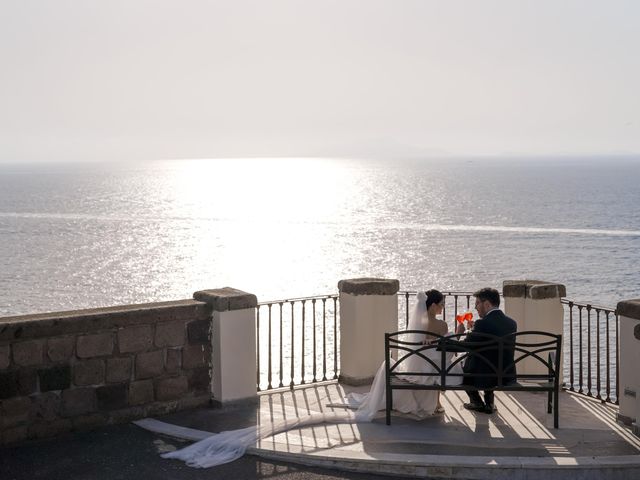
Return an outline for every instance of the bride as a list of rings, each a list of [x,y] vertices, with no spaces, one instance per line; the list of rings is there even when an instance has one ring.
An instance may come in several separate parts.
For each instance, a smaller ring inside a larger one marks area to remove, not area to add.
[[[427,331],[440,336],[448,335],[448,327],[446,321],[436,318],[442,313],[444,306],[444,296],[440,291],[433,289],[425,292],[418,292],[414,309],[410,317],[407,330],[412,331],[418,330]],[[423,418],[436,414],[445,413],[439,398],[439,390],[394,390],[393,395],[393,409],[402,413],[411,414],[419,418]],[[357,407],[355,414],[356,421],[371,421],[376,415],[378,411],[384,409],[386,404],[385,387],[385,363],[383,362],[375,376],[369,393],[365,394],[352,393],[346,398],[350,406]],[[433,367],[417,355],[410,355],[400,367],[401,370],[408,372],[433,373]],[[420,346],[437,338],[432,335],[416,333],[407,333],[403,341]],[[439,377],[421,376],[416,375],[406,377],[407,381],[424,384],[439,384]],[[425,352],[435,363],[439,362],[440,353],[433,349]],[[461,373],[461,366],[459,362],[452,368],[452,373]],[[449,377],[448,384],[454,384],[456,377]],[[450,363],[452,358],[447,358]]]
[[[162,458],[173,458],[182,460],[192,467],[205,468],[230,462],[242,456],[248,446],[255,444],[260,439],[295,428],[323,423],[371,422],[379,410],[385,408],[385,366],[384,361],[376,374],[370,391],[366,394],[350,394],[347,398],[347,407],[356,407],[356,412],[315,413],[307,416],[218,433],[179,450],[162,454]],[[447,323],[437,317],[444,309],[444,295],[436,289],[417,293],[416,304],[410,318],[407,330],[425,330],[444,337],[448,332]],[[403,413],[410,413],[421,418],[444,412],[439,400],[439,392],[432,390],[413,391],[409,390],[394,391],[393,403],[394,409]],[[431,366],[417,355],[411,355],[403,368],[407,372],[429,373]],[[407,333],[407,341],[418,347],[433,339],[422,333]],[[407,376],[408,380],[418,383],[437,382],[437,377],[419,376]]]

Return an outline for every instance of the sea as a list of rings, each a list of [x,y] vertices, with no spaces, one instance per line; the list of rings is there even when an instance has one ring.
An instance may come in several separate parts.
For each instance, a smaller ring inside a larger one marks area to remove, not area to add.
[[[319,158],[243,158],[104,163],[0,164],[0,316],[191,298],[194,291],[231,286],[257,295],[259,302],[336,293],[338,280],[359,277],[398,278],[402,290],[430,289],[469,291],[486,286],[501,288],[504,280],[532,279],[563,283],[571,300],[613,307],[618,301],[640,297],[640,158],[626,157],[557,157],[381,159]]]

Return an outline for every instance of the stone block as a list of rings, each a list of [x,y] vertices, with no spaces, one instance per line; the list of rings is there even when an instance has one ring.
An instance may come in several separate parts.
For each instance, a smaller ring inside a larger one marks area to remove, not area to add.
[[[43,438],[52,437],[71,430],[72,428],[72,424],[71,419],[57,419],[51,422],[43,422],[30,425],[28,429],[28,436],[31,438]]]
[[[120,353],[132,353],[146,351],[152,346],[152,328],[148,325],[139,325],[123,328],[118,330],[118,344]]]
[[[173,374],[174,373],[178,373],[182,366],[182,348],[168,348],[166,354],[166,359],[165,368],[166,372]]]
[[[566,297],[566,287],[561,284],[536,280],[505,280],[503,283],[503,296],[511,298],[527,298],[535,300],[540,300],[554,298]]]
[[[104,426],[107,422],[106,418],[103,414],[99,414],[91,414],[78,416],[71,419],[73,424],[73,428],[77,430],[90,430],[99,427]]]
[[[132,382],[129,386],[129,405],[139,405],[149,403],[154,401],[154,388],[152,380],[141,380],[143,381]]]
[[[208,304],[212,310],[220,312],[253,308],[257,307],[257,298],[256,296],[234,288],[226,287],[219,289],[214,289],[198,291],[193,294],[194,299]]]
[[[135,370],[135,379],[143,379],[156,377],[162,374],[164,369],[164,358],[163,351],[157,350],[158,351],[147,352],[136,355]]]
[[[75,338],[71,336],[66,337],[50,338],[47,343],[47,354],[50,360],[54,363],[68,362],[72,355],[75,342]]]
[[[68,389],[71,384],[71,369],[69,365],[62,365],[38,370],[38,375],[40,382],[40,390],[43,392],[54,390],[59,390]]]
[[[135,407],[130,407],[116,410],[109,412],[109,424],[116,424],[127,423],[137,419],[144,418],[148,416],[145,406],[133,406]]]
[[[210,338],[211,322],[208,318],[207,320],[198,320],[190,322],[187,326],[188,332],[188,343],[192,345],[201,344],[210,344]]]
[[[3,345],[5,346],[0,346],[0,370],[3,370],[9,367],[10,363],[10,346],[8,345]]]
[[[109,358],[107,362],[106,382],[110,383],[118,383],[127,382],[131,379],[132,361],[132,357],[122,357],[118,358]]]
[[[184,395],[188,390],[188,380],[186,376],[178,376],[180,377],[175,377],[158,380],[156,383],[156,399],[160,401],[172,400],[177,399]]]
[[[0,432],[1,436],[1,444],[5,445],[22,441],[28,438],[28,426],[20,426],[18,427],[10,428],[3,430],[5,431]]]
[[[104,356],[112,354],[114,349],[113,337],[113,333],[99,333],[101,334],[82,335],[77,337],[76,348],[76,353],[79,358],[88,358]]]
[[[183,368],[188,369],[209,366],[211,363],[211,345],[190,345],[183,348],[182,363]]]
[[[211,391],[211,378],[210,369],[207,367],[201,367],[189,371],[187,375],[188,375],[188,383],[189,391],[198,394],[203,394]]]
[[[178,406],[179,402],[176,400],[171,401],[156,402],[151,404],[144,407],[146,412],[146,416],[160,416],[168,414],[179,410]]]
[[[41,365],[44,361],[44,350],[45,340],[32,340],[13,344],[12,349],[14,363],[19,366],[30,366]]]
[[[62,399],[62,416],[72,417],[93,412],[96,410],[96,393],[94,388],[85,387],[69,390],[64,390],[61,395]]]
[[[632,299],[628,300],[622,301],[617,304],[617,314],[620,316],[624,316],[636,320],[640,320],[640,299]]]
[[[0,424],[3,428],[8,427],[12,427],[18,425],[27,423],[30,416],[32,405],[32,400],[28,397],[14,397],[14,398],[3,400],[1,408],[2,415]]]
[[[399,290],[399,281],[395,279],[369,278],[357,278],[355,279],[348,279],[340,280],[338,284],[339,292],[354,295],[396,295]]]
[[[185,343],[185,324],[182,322],[168,322],[166,323],[160,323],[156,325],[155,344],[157,347],[180,346]]]
[[[35,393],[39,393],[38,380],[38,375],[36,369],[23,369],[25,368],[19,370],[18,375],[18,384],[19,394],[27,396]]]
[[[73,367],[74,379],[74,384],[78,386],[82,386],[103,384],[105,381],[105,360],[93,359],[91,360],[81,361],[76,363]]]
[[[40,395],[34,396],[33,415],[36,421],[52,421],[60,415],[61,409],[61,398],[56,392],[47,392]]]
[[[2,371],[0,374],[0,399],[4,399],[13,397],[18,395],[19,391],[18,384],[18,371]]]
[[[128,389],[126,384],[118,384],[116,385],[109,385],[96,388],[96,396],[98,409],[101,411],[106,411],[119,409],[127,406]]]

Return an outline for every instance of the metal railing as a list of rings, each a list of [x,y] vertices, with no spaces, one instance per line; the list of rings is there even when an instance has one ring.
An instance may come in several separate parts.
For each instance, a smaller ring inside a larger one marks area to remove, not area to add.
[[[337,379],[339,371],[339,294],[326,295],[265,302],[258,303],[256,319],[257,331],[257,391],[264,391]],[[618,343],[619,321],[615,309],[561,299],[565,309],[563,344],[564,360],[564,389],[598,399],[604,402],[618,404],[619,394],[619,364]],[[445,305],[443,312],[443,321],[453,322],[457,313],[472,311],[472,292],[444,291]],[[398,330],[406,328],[416,292],[402,291],[398,293]]]
[[[569,390],[613,404],[619,404],[619,356],[618,347],[619,319],[615,309],[562,299],[562,303],[568,307],[565,311],[565,329],[569,330],[565,338],[568,345],[565,351],[565,388]],[[567,363],[569,370],[569,381],[566,383]]]
[[[338,378],[339,345],[338,340],[338,294],[327,295],[263,302],[258,304],[256,316],[257,340],[257,390],[262,391],[333,380]]]

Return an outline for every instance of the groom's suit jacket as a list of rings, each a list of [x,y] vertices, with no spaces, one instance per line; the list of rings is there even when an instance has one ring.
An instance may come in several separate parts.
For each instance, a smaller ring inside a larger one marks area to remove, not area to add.
[[[483,335],[488,334],[500,337],[517,332],[517,325],[515,321],[506,315],[500,310],[496,309],[492,311],[483,318],[476,321],[472,330],[461,343],[469,348],[473,348],[473,344],[486,341],[490,338]],[[477,357],[470,355],[465,362],[463,369],[465,374],[464,384],[474,386],[480,389],[497,386],[497,377],[484,377],[477,376],[474,374],[489,374],[493,372],[492,366],[497,369],[499,362],[499,353],[497,349],[480,351],[488,363]],[[503,371],[509,373],[503,377],[503,384],[515,383],[516,368],[514,362],[514,349],[506,346],[503,350]]]

